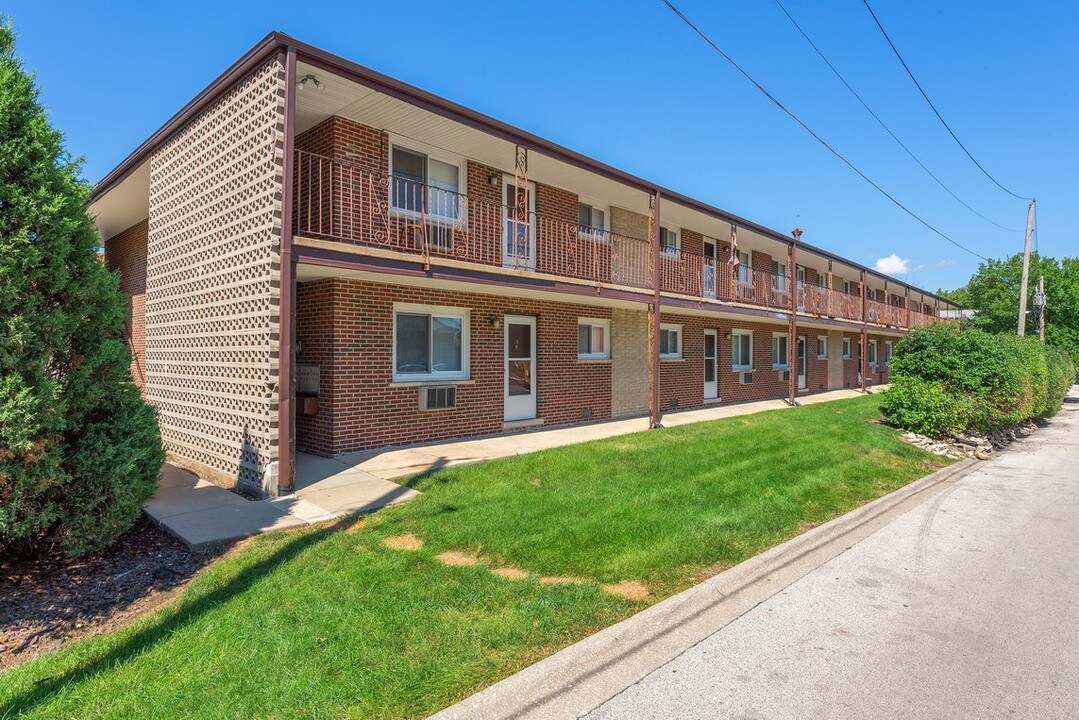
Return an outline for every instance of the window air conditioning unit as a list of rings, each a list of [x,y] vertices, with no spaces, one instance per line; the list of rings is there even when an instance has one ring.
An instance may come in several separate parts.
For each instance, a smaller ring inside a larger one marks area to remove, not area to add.
[[[456,386],[444,386],[440,387],[420,387],[420,410],[431,410],[450,409],[456,407]]]
[[[778,372],[779,380],[783,382],[789,382],[790,376],[789,370],[782,370]]]
[[[740,384],[753,384],[753,371],[740,373]]]

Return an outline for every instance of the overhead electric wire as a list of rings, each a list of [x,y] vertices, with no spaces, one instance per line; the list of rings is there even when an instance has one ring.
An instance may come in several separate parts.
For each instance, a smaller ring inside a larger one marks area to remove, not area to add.
[[[867,0],[862,0],[873,20],[905,70],[919,91],[938,119],[962,150],[981,172],[1003,191],[1019,199],[1030,200],[1032,198],[1015,193],[1004,186],[991,175],[974,157],[943,118],[914,75],[885,30]]]
[[[957,201],[980,218],[1000,229],[1011,232],[1017,232],[1018,228],[1009,228],[999,224],[981,213],[963,200],[929,169],[864,100],[814,42],[796,20],[779,0],[773,0],[806,41],[840,81],[872,117],[913,160],[942,188]]]
[[[776,98],[724,51],[716,43],[685,15],[669,0],[662,0],[664,4],[709,45],[725,59],[774,104],[795,121],[816,140],[863,179],[898,207],[931,231],[953,245],[982,260],[989,260],[953,239],[922,218],[886,191],[814,131],[796,115]]]

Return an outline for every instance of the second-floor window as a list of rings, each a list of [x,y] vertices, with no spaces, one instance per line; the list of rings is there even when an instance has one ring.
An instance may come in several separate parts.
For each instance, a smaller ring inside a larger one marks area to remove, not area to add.
[[[391,155],[391,205],[394,210],[408,213],[425,214],[430,217],[457,220],[461,218],[460,179],[461,174],[459,166],[410,149],[394,146]]]
[[[605,230],[605,210],[586,203],[579,203],[579,229],[581,234],[596,237],[603,237]]]
[[[776,284],[776,290],[779,292],[786,292],[787,286],[787,268],[786,264],[778,261],[773,261],[772,266]]]
[[[660,229],[660,248],[662,253],[674,255],[678,253],[680,245],[677,231],[662,227]]]

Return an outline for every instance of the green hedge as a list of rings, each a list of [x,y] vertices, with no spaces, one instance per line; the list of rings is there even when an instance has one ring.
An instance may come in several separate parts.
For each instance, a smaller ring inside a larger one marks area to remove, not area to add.
[[[1036,417],[1050,417],[1060,409],[1064,397],[1075,378],[1075,370],[1067,354],[1058,348],[1046,346],[1035,338],[992,334],[944,323],[936,323],[916,330],[898,343],[891,361],[891,388],[884,394],[883,410],[888,420],[895,425],[933,436],[971,432],[984,432]]]

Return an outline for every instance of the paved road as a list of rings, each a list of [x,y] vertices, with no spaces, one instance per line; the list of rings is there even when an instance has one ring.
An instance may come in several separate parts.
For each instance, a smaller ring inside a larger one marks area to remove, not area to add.
[[[1079,392],[1074,387],[1068,402],[1053,424],[838,555],[593,710],[589,720],[661,718],[983,718],[988,717],[1079,718]]]

